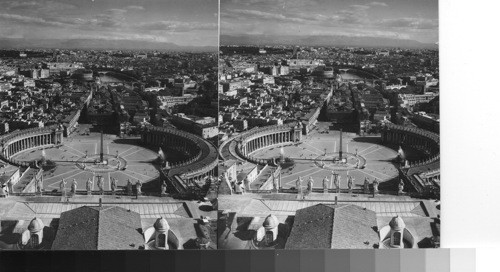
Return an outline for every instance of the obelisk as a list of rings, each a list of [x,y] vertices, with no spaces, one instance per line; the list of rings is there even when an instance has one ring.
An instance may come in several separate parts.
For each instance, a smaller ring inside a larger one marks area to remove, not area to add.
[[[342,129],[340,129],[340,135],[339,150],[339,161],[342,161]]]
[[[101,136],[100,151],[100,162],[102,163],[104,161],[103,158],[103,132],[101,129]]]

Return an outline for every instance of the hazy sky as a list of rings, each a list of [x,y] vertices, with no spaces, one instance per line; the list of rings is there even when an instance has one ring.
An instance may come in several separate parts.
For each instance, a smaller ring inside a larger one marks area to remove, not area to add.
[[[426,43],[438,43],[438,0],[381,0],[377,1],[355,0],[221,0],[221,34],[235,35],[239,34],[326,35],[340,35],[355,36],[384,37],[415,40]]]
[[[0,0],[0,38],[53,38],[57,39],[82,38],[143,40],[175,43],[179,45],[206,46],[217,46],[218,38],[218,0],[72,0],[47,0],[21,1]]]

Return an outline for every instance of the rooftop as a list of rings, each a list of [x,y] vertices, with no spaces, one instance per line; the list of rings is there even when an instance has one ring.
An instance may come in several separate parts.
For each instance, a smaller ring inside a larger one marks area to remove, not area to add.
[[[79,208],[62,213],[60,218],[58,230],[52,249],[59,250],[117,250],[136,249],[145,242],[141,233],[141,219],[138,213],[118,207],[108,206],[84,206]]]
[[[364,209],[355,205],[330,205],[321,204],[297,210],[292,229],[285,247],[287,249],[336,248],[373,248],[379,241],[378,235],[375,228],[377,225],[376,213],[370,210]]]

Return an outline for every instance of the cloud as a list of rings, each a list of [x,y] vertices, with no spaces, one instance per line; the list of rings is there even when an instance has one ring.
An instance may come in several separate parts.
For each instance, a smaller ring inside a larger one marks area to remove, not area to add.
[[[190,22],[174,21],[156,21],[152,22],[139,23],[136,28],[149,31],[156,31],[179,32],[187,32],[197,30],[214,30],[214,31],[218,29],[217,23]]]
[[[78,8],[72,4],[49,0],[40,0],[38,1],[9,1],[1,4],[6,10],[21,11],[30,11],[38,13],[53,13],[62,11],[71,10]]]
[[[370,29],[362,28],[348,28],[344,29],[316,29],[311,31],[310,35],[319,35],[326,36],[333,35],[337,36],[354,37],[374,37],[381,38],[404,39],[409,39],[410,35],[392,31],[387,31]]]
[[[228,8],[232,8],[236,7],[239,8],[248,7],[253,9],[257,9],[269,11],[286,10],[303,8],[308,7],[317,6],[321,2],[327,2],[331,0],[221,0],[220,3],[221,10]]]
[[[14,2],[8,2],[3,4],[5,8],[9,10],[16,9],[20,9],[31,8],[39,6],[39,2],[33,1],[16,1]]]
[[[113,8],[115,9],[110,9],[106,10],[106,13],[116,15],[122,15],[128,11],[125,9],[121,9]]]
[[[30,24],[40,26],[65,27],[78,24],[74,15],[70,16],[69,14],[75,10],[76,6],[71,4],[54,1],[38,0],[40,1],[9,1],[2,3],[2,7],[6,12],[0,15],[4,21],[23,25]]]
[[[54,16],[42,18],[42,17],[27,16],[15,14],[0,13],[0,20],[2,20],[16,24],[26,24],[40,26],[63,27],[76,27],[84,29],[90,29],[98,27],[109,28],[115,28],[124,26],[125,16],[124,17],[126,10],[120,9],[110,9],[105,12],[92,17],[83,19],[78,17],[60,16]]]
[[[387,7],[388,5],[386,3],[382,2],[372,2],[367,5],[374,6]]]
[[[301,2],[314,2],[311,0],[262,0],[221,0],[221,5],[227,3],[231,3],[241,5],[241,4],[249,6],[259,5],[261,4],[278,5],[287,4],[296,5],[300,3]]]
[[[33,24],[45,26],[63,26],[65,25],[59,22],[49,21],[45,19],[37,17],[23,16],[24,15],[10,14],[0,13],[0,20],[4,20],[13,22],[18,23]]]
[[[285,0],[221,0],[220,10],[221,34],[242,35],[254,33],[261,33],[267,35],[279,34],[308,36],[314,33],[329,35],[338,35],[370,37],[370,36],[400,39],[413,39],[421,41],[428,41],[431,35],[437,36],[438,19],[414,18],[420,9],[401,10],[396,13],[386,13],[392,2],[381,0],[360,1],[356,4],[352,1],[308,0],[302,1],[302,7],[291,8],[295,1]]]
[[[399,28],[422,29],[438,29],[439,24],[437,19],[414,18],[398,18],[394,19],[384,19],[377,23],[378,25],[388,27],[395,28]]]
[[[125,9],[130,10],[142,10],[146,9],[142,6],[132,5],[128,5],[130,6],[125,7]]]
[[[177,42],[188,45],[192,40],[192,45],[200,44],[204,45],[217,43],[217,13],[211,9],[194,10],[190,7],[183,9],[184,5],[178,9],[166,9],[163,1],[145,4],[139,1],[112,1],[115,5],[107,5],[101,0],[95,0],[94,4],[89,0],[80,1],[72,0],[0,0],[0,37],[21,37],[38,39],[43,38],[65,39],[79,36],[91,38],[104,39],[157,40]],[[180,18],[187,16],[184,23],[176,20],[178,14]],[[140,18],[134,15],[145,15]],[[203,0],[196,1],[204,4]],[[101,8],[106,5],[110,8]],[[199,15],[203,19],[197,19]],[[202,14],[205,10],[206,14]]]
[[[267,20],[283,22],[302,23],[307,22],[303,18],[299,18],[295,16],[290,17],[282,14],[272,13],[255,10],[233,9],[221,12],[221,17],[228,18],[239,19],[242,17],[249,19],[263,20]]]
[[[362,5],[350,5],[347,9],[339,10],[328,15],[321,14],[316,12],[289,12],[275,13],[264,11],[249,9],[227,9],[221,12],[221,18],[226,20],[230,19],[238,23],[242,21],[257,23],[265,21],[280,23],[293,23],[305,25],[313,25],[332,26],[360,24],[367,23],[368,21],[367,10],[371,7]]]
[[[354,10],[366,10],[370,9],[370,6],[366,5],[351,5],[350,8]]]

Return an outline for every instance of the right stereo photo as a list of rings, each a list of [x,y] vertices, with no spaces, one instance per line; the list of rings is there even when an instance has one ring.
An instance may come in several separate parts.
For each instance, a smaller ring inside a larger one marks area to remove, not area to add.
[[[401,1],[397,0],[366,1],[316,0],[287,1],[283,0],[267,1],[220,0],[219,99],[219,121],[218,249],[373,249],[440,248],[440,152],[438,14],[438,0]]]

